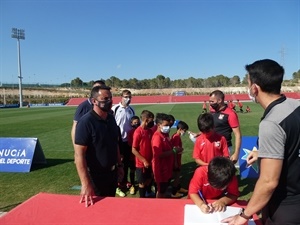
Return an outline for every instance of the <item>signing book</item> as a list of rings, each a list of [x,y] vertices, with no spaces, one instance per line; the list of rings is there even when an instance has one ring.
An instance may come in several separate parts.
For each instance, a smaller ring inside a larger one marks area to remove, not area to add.
[[[228,223],[221,223],[221,219],[222,220],[231,216],[233,216],[239,214],[241,210],[239,207],[227,206],[225,211],[223,212],[215,212],[207,214],[203,213],[196,205],[192,204],[186,204],[184,207],[184,225],[225,225]],[[255,225],[255,222],[250,220],[247,225]]]

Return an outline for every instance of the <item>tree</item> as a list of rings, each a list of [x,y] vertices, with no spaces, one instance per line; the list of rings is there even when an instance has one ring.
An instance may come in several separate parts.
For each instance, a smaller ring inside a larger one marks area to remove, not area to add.
[[[111,84],[109,85],[110,84],[106,84],[112,87],[117,88],[123,87],[121,85],[121,80],[118,78],[114,76],[112,76],[106,81],[109,81],[107,82]]]
[[[244,79],[243,77],[242,83],[243,85],[247,85],[248,83],[248,74],[245,74]]]
[[[159,89],[160,87],[160,89],[165,87],[165,77],[162,75],[157,75],[156,79],[157,81],[157,85]]]
[[[130,79],[129,79],[128,83],[129,81],[129,88],[140,89],[141,88],[139,84],[139,80],[138,80],[136,78]]]
[[[241,84],[240,83],[240,77],[236,75],[234,76],[230,79],[230,84],[234,86]]]
[[[195,78],[191,77],[190,77],[186,80],[185,84],[186,82],[186,87],[189,88],[193,88],[196,80]]]
[[[300,70],[297,71],[299,72],[294,72],[293,75],[293,79],[295,82],[299,82],[300,78]]]
[[[83,83],[83,81],[78,77],[74,79],[71,81],[71,87],[82,87]]]

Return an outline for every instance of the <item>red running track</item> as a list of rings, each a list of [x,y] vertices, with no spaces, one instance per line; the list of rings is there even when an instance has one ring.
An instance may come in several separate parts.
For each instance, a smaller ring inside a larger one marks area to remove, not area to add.
[[[145,104],[166,103],[182,103],[199,102],[208,101],[210,96],[206,95],[193,95],[179,96],[163,95],[159,95],[157,96],[133,96],[131,103],[134,104]],[[225,97],[225,101],[233,100],[234,102],[238,100],[243,101],[250,101],[248,94],[226,94]],[[77,106],[82,102],[87,99],[85,98],[71,98],[67,104],[69,106]],[[287,97],[291,98],[300,99],[300,93],[295,93],[287,92],[289,93],[284,93]],[[120,101],[121,97],[113,97],[113,104],[116,104]]]

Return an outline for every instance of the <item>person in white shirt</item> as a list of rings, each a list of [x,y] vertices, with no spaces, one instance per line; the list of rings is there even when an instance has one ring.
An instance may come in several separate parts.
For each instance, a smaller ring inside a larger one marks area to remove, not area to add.
[[[121,183],[121,186],[125,186],[125,184],[128,189],[132,185],[134,185],[134,173],[130,174],[130,179],[131,183],[128,182],[128,172],[130,159],[131,149],[129,145],[128,144],[128,136],[127,138],[128,132],[132,129],[131,122],[131,118],[136,115],[134,110],[130,105],[131,100],[132,96],[130,91],[128,90],[123,90],[121,94],[121,99],[120,103],[113,106],[112,108],[112,112],[115,118],[116,122],[120,129],[122,141],[120,141],[120,152],[123,159],[124,169],[124,175],[123,179]],[[117,194],[121,190],[117,190]]]

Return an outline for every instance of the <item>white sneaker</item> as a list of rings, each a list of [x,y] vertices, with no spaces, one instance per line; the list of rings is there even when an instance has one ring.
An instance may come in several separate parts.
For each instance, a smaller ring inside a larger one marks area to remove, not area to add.
[[[129,190],[130,194],[133,195],[135,194],[135,189],[133,185],[132,185]]]
[[[121,197],[125,197],[125,193],[123,192],[121,192],[123,191],[119,188],[116,189],[116,194],[120,196]]]

